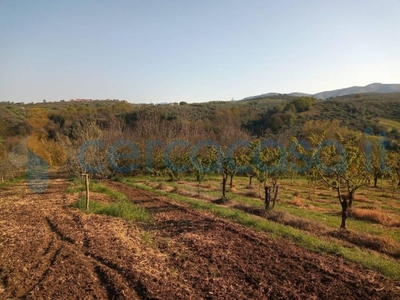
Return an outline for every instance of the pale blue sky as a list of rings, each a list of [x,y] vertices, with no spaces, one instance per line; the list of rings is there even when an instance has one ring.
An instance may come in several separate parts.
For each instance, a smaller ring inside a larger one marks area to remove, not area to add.
[[[400,0],[366,1],[284,0],[280,1],[176,0],[151,1],[123,0],[112,1],[100,0],[0,0],[0,101],[34,102],[76,98],[116,98],[138,103],[153,103],[181,101],[198,102],[237,99],[269,92],[288,93],[298,91],[310,93],[376,82],[387,83],[400,83]]]

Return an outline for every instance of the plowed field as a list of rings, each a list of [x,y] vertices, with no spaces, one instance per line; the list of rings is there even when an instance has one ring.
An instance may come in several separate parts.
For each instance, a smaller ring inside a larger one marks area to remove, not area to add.
[[[272,239],[267,235],[209,215],[195,211],[151,193],[131,188],[116,182],[108,181],[107,185],[126,194],[131,201],[147,209],[155,219],[154,224],[131,224],[118,218],[96,215],[88,215],[70,206],[76,199],[76,195],[66,194],[67,181],[59,179],[51,182],[47,191],[41,194],[31,194],[24,185],[10,187],[0,192],[0,299],[227,299],[400,299],[400,282],[387,279],[375,272],[366,270],[339,257],[317,254],[282,240]]]

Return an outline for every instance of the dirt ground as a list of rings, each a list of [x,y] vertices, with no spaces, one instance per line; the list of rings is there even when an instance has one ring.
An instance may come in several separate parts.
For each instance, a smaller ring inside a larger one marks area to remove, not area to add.
[[[59,179],[51,182],[47,191],[41,194],[31,194],[24,185],[16,186],[0,191],[0,299],[233,299],[400,299],[400,282],[386,279],[377,273],[363,269],[338,257],[316,254],[281,240],[273,240],[266,235],[203,213],[197,212],[151,193],[131,188],[120,183],[108,181],[108,185],[127,194],[130,200],[148,209],[156,220],[154,224],[130,224],[120,219],[106,216],[88,215],[70,206],[78,196],[66,194],[67,181]]]

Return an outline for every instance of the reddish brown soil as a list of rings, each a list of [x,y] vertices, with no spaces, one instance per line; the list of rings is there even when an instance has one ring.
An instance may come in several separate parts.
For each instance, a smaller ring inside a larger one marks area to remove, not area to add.
[[[31,194],[23,185],[0,191],[0,299],[226,299],[400,299],[400,283],[386,279],[374,272],[365,270],[338,257],[317,254],[303,249],[285,241],[272,240],[268,236],[206,214],[197,212],[147,192],[134,189],[115,182],[106,182],[111,186],[127,194],[129,198],[137,204],[147,208],[155,218],[155,224],[130,224],[117,218],[95,215],[88,215],[70,206],[77,197],[65,194],[66,181],[54,179],[44,194]]]

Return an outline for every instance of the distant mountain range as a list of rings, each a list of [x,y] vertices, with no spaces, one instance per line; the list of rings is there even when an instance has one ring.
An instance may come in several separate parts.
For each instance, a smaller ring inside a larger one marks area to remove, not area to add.
[[[314,94],[310,94],[298,92],[294,92],[286,95],[299,97],[304,96],[308,96],[323,100],[333,97],[365,93],[389,93],[400,92],[400,84],[389,84],[373,83],[363,87],[361,86],[356,86],[340,89],[328,91],[321,92]],[[280,93],[268,93],[260,95],[244,98],[243,100],[257,99],[276,95],[280,95]]]

